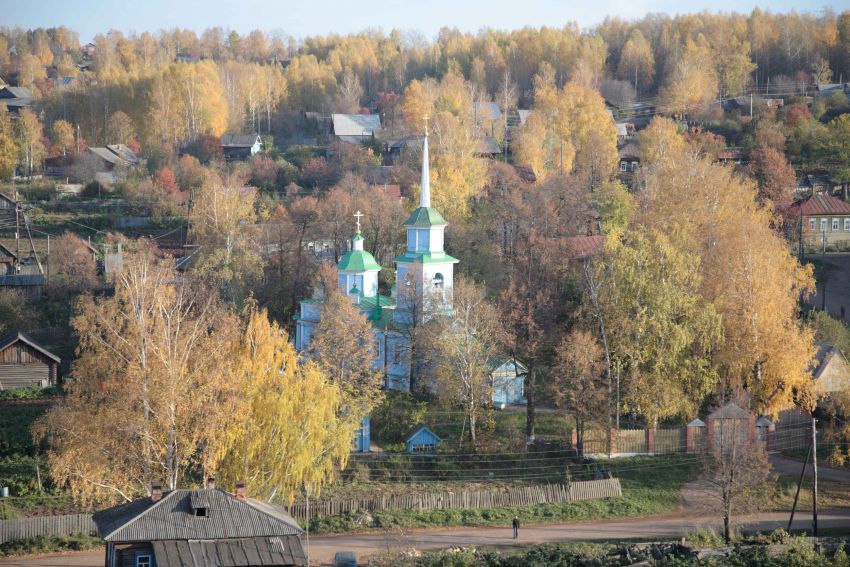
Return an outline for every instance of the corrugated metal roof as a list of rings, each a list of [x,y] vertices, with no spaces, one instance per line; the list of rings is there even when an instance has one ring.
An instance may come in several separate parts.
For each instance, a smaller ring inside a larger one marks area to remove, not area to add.
[[[99,533],[107,542],[131,542],[165,540],[216,539],[293,535],[299,535],[301,531],[297,524],[282,507],[249,499],[243,501],[224,491],[216,489],[197,490],[175,490],[163,496],[161,500],[154,502],[148,497],[99,512],[93,518]],[[193,494],[196,504],[202,499],[207,505],[207,516],[197,517],[192,505]]]
[[[308,564],[298,536],[278,536],[274,537],[239,538],[215,540],[163,541],[153,541],[157,567],[243,567],[266,566],[300,566]]]
[[[380,115],[374,114],[362,115],[360,114],[332,114],[333,127],[333,131],[336,136],[352,136],[365,137],[372,136],[374,132],[381,129]]]
[[[835,214],[846,215],[850,214],[850,204],[836,197],[822,193],[818,193],[810,197],[801,203],[802,215],[816,215]]]
[[[221,136],[221,143],[223,147],[234,148],[248,148],[253,147],[253,145],[261,141],[258,135],[254,134],[225,134]]]

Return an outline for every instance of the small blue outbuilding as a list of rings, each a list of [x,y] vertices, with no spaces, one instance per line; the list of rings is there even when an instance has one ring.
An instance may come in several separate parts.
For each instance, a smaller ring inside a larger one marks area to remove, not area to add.
[[[365,415],[359,427],[355,432],[353,452],[370,452],[370,417]]]
[[[441,443],[441,439],[432,431],[424,425],[418,425],[408,433],[406,443],[406,451],[410,454],[422,455],[423,454],[436,454],[438,445]]]

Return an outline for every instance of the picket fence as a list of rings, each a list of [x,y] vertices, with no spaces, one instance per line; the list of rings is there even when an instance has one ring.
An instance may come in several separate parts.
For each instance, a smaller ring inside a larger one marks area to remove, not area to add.
[[[601,499],[622,496],[622,491],[619,479],[608,479],[574,482],[567,485],[559,484],[551,484],[488,490],[466,490],[394,495],[385,495],[361,498],[310,501],[309,506],[309,517],[332,516],[346,513],[403,510],[466,509],[529,506],[543,504],[552,504],[594,499]],[[296,520],[303,521],[308,518],[306,502],[299,502],[289,507],[289,512]]]
[[[94,523],[90,514],[74,514],[68,515],[44,516],[0,521],[0,544],[11,541],[41,536],[54,536],[76,534],[83,534],[92,535],[96,533]]]

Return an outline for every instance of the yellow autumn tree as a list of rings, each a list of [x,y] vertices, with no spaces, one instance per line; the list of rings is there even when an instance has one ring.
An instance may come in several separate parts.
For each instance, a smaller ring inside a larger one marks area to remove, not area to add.
[[[797,305],[798,298],[812,291],[814,283],[810,267],[802,267],[789,252],[786,242],[773,229],[772,211],[757,204],[757,187],[751,182],[735,176],[731,170],[693,153],[683,152],[679,160],[662,160],[647,174],[638,223],[656,228],[669,236],[676,247],[699,258],[700,292],[719,314],[723,325],[724,345],[713,352],[713,360],[728,394],[743,389],[751,395],[754,410],[773,415],[797,402],[809,407],[816,395],[809,368],[814,350],[812,333],[800,321]]]
[[[424,132],[424,117],[429,115],[429,149],[431,162],[430,167],[433,206],[445,212],[450,218],[462,219],[468,216],[471,199],[480,193],[486,181],[486,162],[475,154],[478,141],[475,137],[475,127],[473,113],[473,101],[468,84],[458,73],[450,72],[438,83],[432,79],[412,82],[405,91],[401,106],[406,126],[413,132]],[[414,160],[422,159],[419,155],[413,155]]]
[[[518,131],[513,148],[518,162],[530,165],[541,178],[552,171],[595,170],[597,177],[610,176],[617,161],[617,135],[615,123],[605,108],[604,100],[595,90],[572,82],[558,90],[550,67],[542,66],[543,70],[535,79],[534,102],[531,113],[525,125]]]
[[[695,40],[687,39],[681,54],[675,62],[661,93],[661,97],[667,107],[667,111],[680,117],[688,113],[698,112],[705,109],[708,101],[718,95],[719,82],[716,70],[715,58],[710,45],[701,33]]]
[[[125,255],[124,271],[116,275],[114,296],[93,298],[85,295],[77,307],[79,313],[71,322],[79,342],[72,370],[73,380],[66,382],[66,395],[35,425],[35,436],[48,442],[47,456],[53,479],[79,499],[89,501],[101,498],[131,500],[136,496],[149,493],[151,483],[162,482],[171,490],[191,481],[186,472],[204,463],[203,451],[233,414],[234,387],[230,368],[239,320],[220,305],[217,295],[178,276],[171,260],[158,260],[151,249]]]
[[[342,416],[343,395],[340,386],[334,383],[312,362],[301,362],[285,331],[269,320],[266,311],[251,308],[243,338],[235,359],[235,378],[241,393],[239,403],[228,426],[215,438],[211,453],[210,469],[227,484],[238,480],[247,481],[259,498],[270,500],[276,497],[290,502],[303,490],[318,494],[324,485],[332,481],[336,470],[346,467],[356,423]]]

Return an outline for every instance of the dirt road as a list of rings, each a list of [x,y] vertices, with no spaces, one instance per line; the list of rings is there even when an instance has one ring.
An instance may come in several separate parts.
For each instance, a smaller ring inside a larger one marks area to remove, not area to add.
[[[359,558],[383,551],[411,548],[431,550],[460,546],[496,546],[513,544],[510,526],[502,528],[472,528],[417,530],[404,533],[374,533],[358,535],[320,536],[310,538],[310,553],[313,564],[330,563],[336,550],[354,551]],[[571,541],[644,539],[674,539],[698,528],[719,527],[718,518],[703,512],[692,514],[638,519],[583,522],[522,527],[518,544]],[[104,567],[103,549],[72,554],[0,559],[0,565],[22,567]],[[787,525],[788,513],[769,513],[744,519],[741,523],[746,531],[769,531]],[[818,525],[823,529],[850,528],[850,510],[821,512]],[[810,518],[799,514],[792,528],[803,529],[810,527]]]

